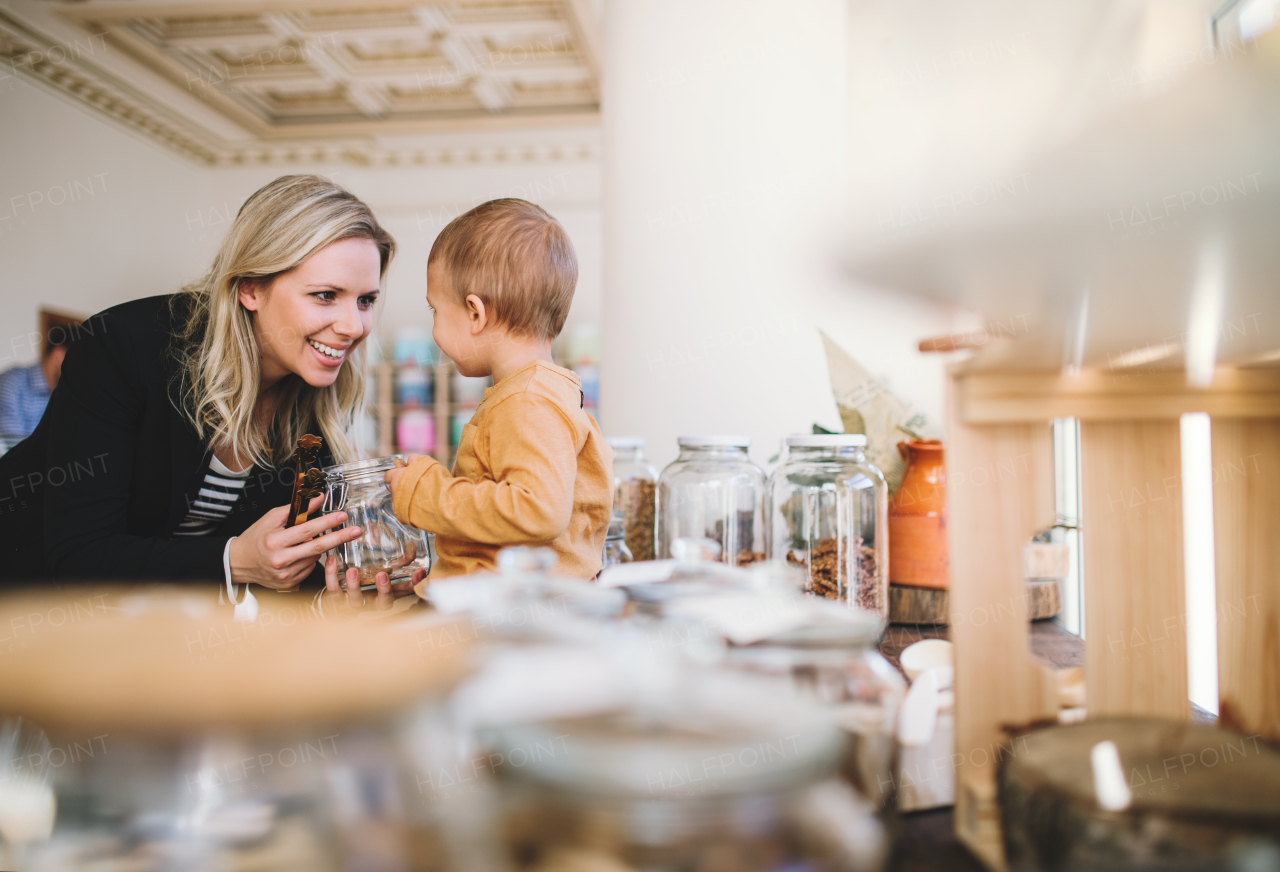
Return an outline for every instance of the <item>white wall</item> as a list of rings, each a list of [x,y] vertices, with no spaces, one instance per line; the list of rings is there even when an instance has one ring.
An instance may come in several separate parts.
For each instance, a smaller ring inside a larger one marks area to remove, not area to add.
[[[567,329],[575,324],[599,324],[601,306],[600,164],[595,158],[542,163],[439,167],[363,168],[301,165],[287,168],[262,167],[211,172],[209,200],[205,207],[217,217],[229,207],[233,212],[255,189],[286,172],[316,172],[332,178],[365,200],[397,242],[398,251],[388,276],[387,291],[375,327],[380,335],[390,337],[400,325],[430,327],[431,319],[425,303],[426,260],[437,233],[454,217],[488,199],[511,196],[532,200],[545,208],[565,226],[575,246],[580,265],[580,279]],[[202,235],[197,225],[191,233],[205,236],[210,258],[219,235],[212,225]]]
[[[755,438],[754,458],[763,464],[786,433],[807,432],[813,422],[838,428],[819,328],[936,419],[942,415],[942,362],[916,353],[917,339],[952,330],[953,312],[939,306],[897,299],[851,282],[841,270],[847,166],[846,20],[844,0],[781,4],[767,0],[619,0],[608,7],[604,52],[605,274],[602,418],[607,433],[646,436],[650,458],[660,465],[672,459],[678,434],[745,433]]]
[[[203,271],[205,258],[200,243],[181,226],[182,206],[205,199],[207,174],[67,102],[44,89],[13,75],[0,81],[0,297],[0,369],[37,360],[39,348],[28,336],[38,328],[37,311],[42,304],[87,315],[128,299],[170,292]]]
[[[292,172],[317,172],[331,177],[365,199],[398,242],[399,252],[390,272],[385,303],[378,317],[378,333],[389,338],[398,325],[431,326],[425,302],[425,263],[433,238],[449,219],[488,198],[517,195],[541,204],[562,221],[573,241],[580,261],[580,280],[568,326],[598,325],[601,315],[601,237],[599,164],[592,131],[516,131],[467,137],[439,137],[432,141],[441,147],[465,141],[478,147],[553,142],[592,144],[588,157],[569,151],[563,160],[535,162],[465,162],[453,166],[359,167],[308,164],[214,169],[196,166],[16,75],[0,81],[0,265],[0,369],[37,359],[38,350],[28,336],[38,328],[37,309],[43,304],[87,315],[132,298],[171,292],[206,271],[231,219],[247,195],[279,175]],[[81,184],[68,196],[59,192],[76,180]]]

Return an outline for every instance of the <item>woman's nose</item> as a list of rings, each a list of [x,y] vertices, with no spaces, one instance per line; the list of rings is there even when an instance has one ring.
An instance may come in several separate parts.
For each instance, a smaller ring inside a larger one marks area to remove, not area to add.
[[[359,313],[358,303],[353,302],[351,305],[343,307],[333,326],[334,331],[347,338],[354,339],[363,335],[364,330],[363,321]]]

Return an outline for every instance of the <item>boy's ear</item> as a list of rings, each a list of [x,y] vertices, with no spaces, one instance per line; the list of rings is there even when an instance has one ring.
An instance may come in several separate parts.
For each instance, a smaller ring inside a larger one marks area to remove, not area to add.
[[[466,303],[471,335],[478,335],[488,323],[488,314],[484,301],[475,294],[469,294],[466,299]]]

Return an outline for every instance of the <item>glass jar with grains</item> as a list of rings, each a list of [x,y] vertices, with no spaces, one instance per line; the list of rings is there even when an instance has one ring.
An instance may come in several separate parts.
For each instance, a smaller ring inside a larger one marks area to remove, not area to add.
[[[680,538],[709,539],[721,545],[720,560],[731,565],[745,566],[765,559],[764,527],[762,521],[762,503],[765,490],[765,473],[747,457],[751,438],[744,436],[685,436],[678,439],[680,452],[677,458],[663,470],[658,482],[658,557],[672,558],[671,543]]]
[[[866,437],[859,433],[786,437],[787,455],[769,479],[766,508],[769,557],[803,566],[809,577],[807,592],[839,601],[888,616],[887,486],[881,471],[865,459]]]
[[[657,471],[644,457],[644,439],[640,437],[613,437],[605,440],[613,448],[614,511],[623,514],[626,546],[635,561],[653,560],[656,556],[655,550]]]

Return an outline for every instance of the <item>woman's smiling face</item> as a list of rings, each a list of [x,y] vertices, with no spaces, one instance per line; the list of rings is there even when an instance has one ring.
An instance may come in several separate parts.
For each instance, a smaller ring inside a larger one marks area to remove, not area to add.
[[[263,386],[267,387],[292,372],[314,387],[327,387],[335,381],[344,361],[372,330],[373,304],[379,295],[380,261],[378,246],[370,239],[350,238],[330,243],[292,270],[278,275],[267,285],[247,281],[241,283],[239,300],[251,313],[260,344]]]

